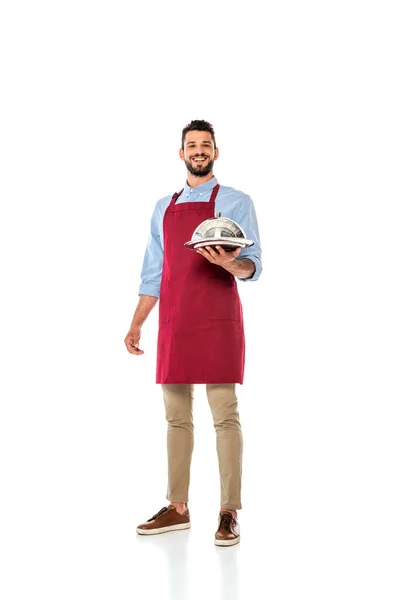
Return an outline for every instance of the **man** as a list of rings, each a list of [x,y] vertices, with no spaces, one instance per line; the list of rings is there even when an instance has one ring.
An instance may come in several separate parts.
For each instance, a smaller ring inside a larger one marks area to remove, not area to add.
[[[160,298],[156,382],[162,385],[167,423],[168,483],[167,498],[170,504],[137,528],[138,534],[154,534],[190,528],[188,494],[193,443],[192,405],[194,384],[205,384],[216,432],[221,488],[221,503],[215,542],[218,546],[236,545],[240,540],[237,510],[241,509],[242,435],[235,389],[235,383],[243,384],[244,362],[244,335],[242,309],[235,278],[244,281],[256,281],[262,271],[258,227],[254,206],[249,196],[232,188],[219,185],[213,174],[213,166],[219,155],[212,124],[196,119],[183,129],[180,156],[187,168],[187,181],[181,193],[166,197],[157,202],[151,221],[151,232],[144,259],[138,305],[125,341],[128,351],[136,356],[144,353],[139,347],[142,325]],[[202,248],[195,251],[183,247],[200,223],[215,216],[217,212],[237,222],[243,229],[247,237],[255,242],[254,246],[229,252],[219,246]]]

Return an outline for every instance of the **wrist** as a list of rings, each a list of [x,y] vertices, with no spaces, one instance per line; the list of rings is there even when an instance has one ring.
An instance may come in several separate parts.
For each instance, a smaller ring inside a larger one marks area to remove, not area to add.
[[[233,271],[238,264],[238,258],[235,258],[230,261],[224,266],[225,269],[230,272]]]

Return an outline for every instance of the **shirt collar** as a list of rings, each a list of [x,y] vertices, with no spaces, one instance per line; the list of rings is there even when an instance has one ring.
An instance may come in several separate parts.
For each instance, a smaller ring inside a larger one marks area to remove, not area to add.
[[[186,181],[184,187],[183,192],[185,193],[191,190],[191,189],[199,193],[204,193],[209,192],[218,184],[217,179],[214,175],[210,180],[203,184],[195,187],[196,188],[191,188]]]

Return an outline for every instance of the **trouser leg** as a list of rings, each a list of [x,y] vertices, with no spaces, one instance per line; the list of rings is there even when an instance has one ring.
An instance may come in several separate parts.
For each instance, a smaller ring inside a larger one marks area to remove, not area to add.
[[[216,434],[216,440],[219,465],[221,492],[221,508],[233,510],[242,508],[241,501],[242,462],[243,442],[242,433],[238,409],[238,403],[235,391],[235,384],[207,384],[206,388],[208,400],[212,412]]]
[[[166,418],[168,424],[167,433],[168,479],[167,499],[171,502],[181,503],[188,502],[188,495],[190,479],[190,467],[194,443],[193,424],[193,396],[194,386],[187,384],[162,384]]]

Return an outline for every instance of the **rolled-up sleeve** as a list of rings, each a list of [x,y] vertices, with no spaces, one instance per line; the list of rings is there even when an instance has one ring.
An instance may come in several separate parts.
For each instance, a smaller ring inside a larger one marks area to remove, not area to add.
[[[256,281],[260,277],[262,270],[262,254],[259,231],[256,213],[252,199],[248,195],[244,195],[237,209],[233,218],[243,229],[247,238],[254,241],[254,245],[247,248],[242,249],[238,258],[248,258],[255,264],[255,271],[251,278],[237,278],[241,281]]]
[[[139,295],[147,295],[159,298],[164,254],[160,236],[160,221],[162,225],[162,218],[159,211],[159,208],[156,204],[151,220],[150,234],[145,252],[141,274],[141,283],[139,287]]]

